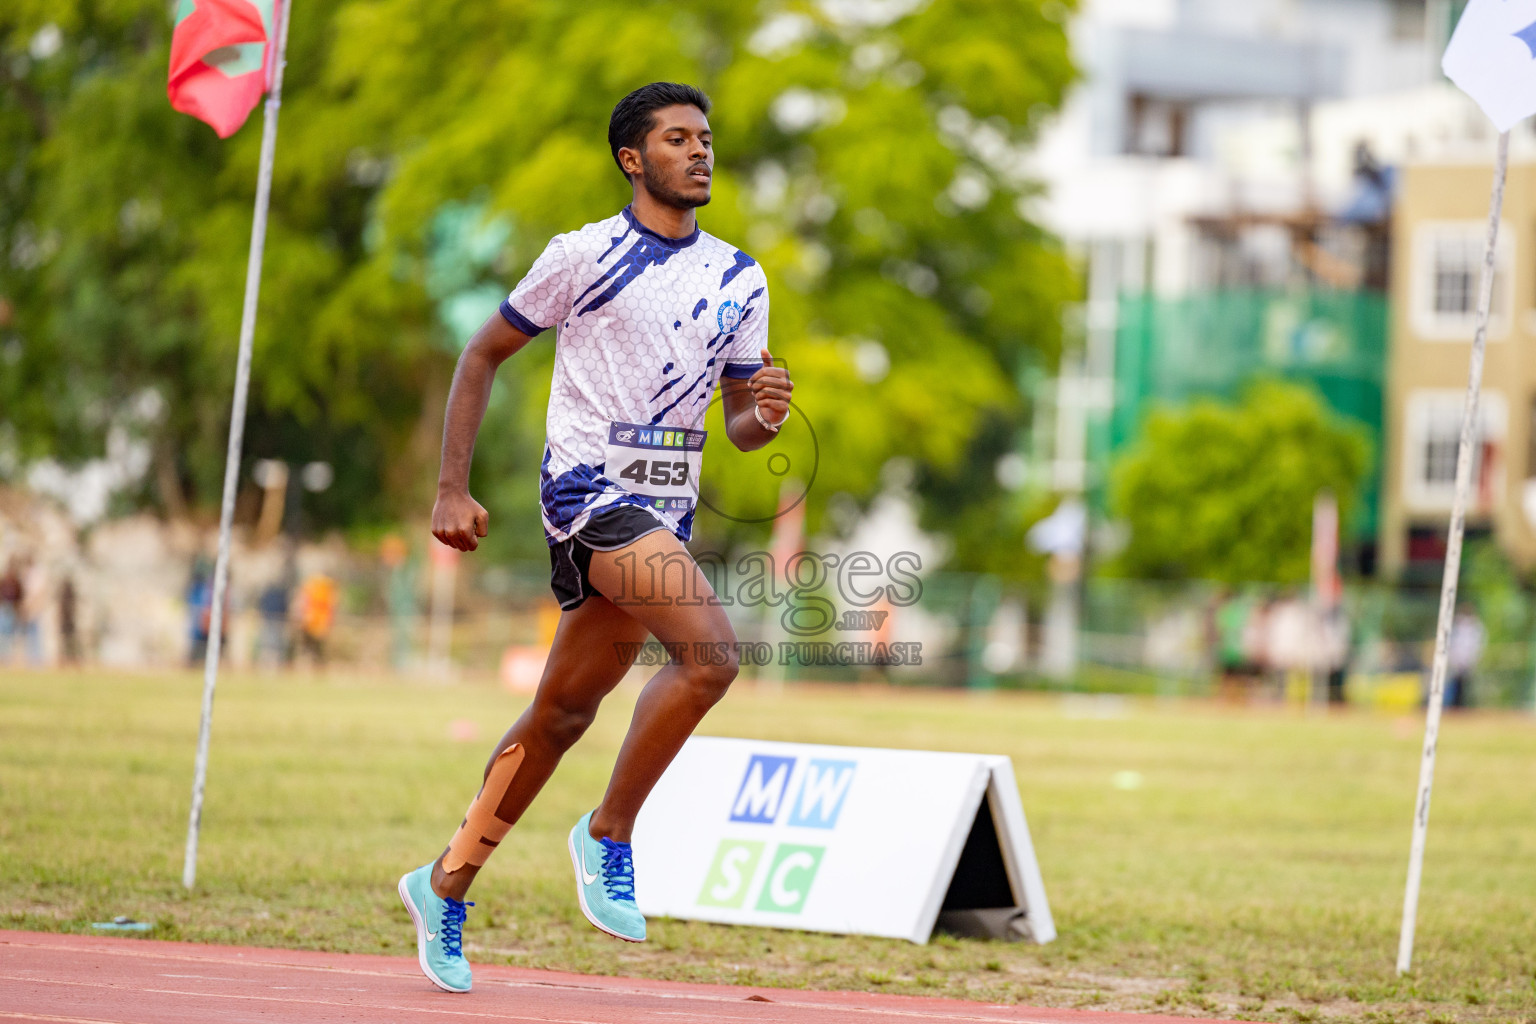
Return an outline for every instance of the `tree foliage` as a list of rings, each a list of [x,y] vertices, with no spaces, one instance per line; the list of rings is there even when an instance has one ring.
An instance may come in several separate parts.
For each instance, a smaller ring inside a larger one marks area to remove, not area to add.
[[[1308,580],[1313,503],[1319,492],[1330,491],[1339,501],[1341,523],[1346,523],[1370,459],[1370,445],[1363,430],[1332,415],[1314,391],[1299,385],[1268,380],[1252,387],[1237,406],[1201,399],[1180,410],[1160,410],[1149,415],[1142,440],[1119,460],[1112,471],[1111,509],[1130,529],[1129,544],[1119,557],[1118,570],[1136,577],[1204,579],[1236,584],[1256,581],[1292,583]]]
[[[869,498],[886,460],[903,454],[934,480],[958,474],[986,424],[1017,423],[1024,410],[1013,382],[1023,360],[1054,357],[1072,274],[1058,246],[1027,218],[1023,150],[1073,77],[1058,4],[1041,0],[747,4],[732,2],[346,0],[333,6],[296,0],[259,321],[247,456],[332,460],[340,474],[323,515],[336,522],[421,512],[436,461],[436,427],[467,311],[486,315],[554,234],[612,214],[629,196],[606,147],[606,118],[617,97],[651,79],[694,81],[712,94],[719,163],[713,203],[699,212],[704,227],[758,257],[774,290],[772,346],[800,382],[796,395],[822,453],[809,507],[813,527],[834,495]],[[26,455],[87,456],[100,451],[104,430],[149,389],[164,401],[132,427],[155,441],[160,501],[216,501],[240,307],[261,116],[226,143],[167,105],[164,84],[170,23],[163,0],[27,0],[1,16],[0,142],[8,172],[0,186],[0,294],[10,307],[0,408]],[[540,338],[503,371],[478,453],[474,484],[503,523],[532,523],[552,338]],[[715,502],[734,507],[770,504],[777,484],[752,460],[713,457],[705,479]],[[52,23],[63,32],[58,52],[39,57],[36,39]],[[701,516],[700,529],[726,533],[738,526]],[[996,485],[984,474],[977,502],[995,502]]]

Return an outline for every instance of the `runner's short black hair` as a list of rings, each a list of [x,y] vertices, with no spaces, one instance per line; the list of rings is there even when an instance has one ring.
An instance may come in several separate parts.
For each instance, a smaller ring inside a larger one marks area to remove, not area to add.
[[[641,149],[646,135],[655,127],[654,111],[671,105],[693,105],[707,116],[711,108],[710,100],[700,89],[691,85],[668,82],[653,82],[631,92],[618,102],[611,114],[608,136],[611,151],[616,164],[624,171],[617,154],[621,148]]]

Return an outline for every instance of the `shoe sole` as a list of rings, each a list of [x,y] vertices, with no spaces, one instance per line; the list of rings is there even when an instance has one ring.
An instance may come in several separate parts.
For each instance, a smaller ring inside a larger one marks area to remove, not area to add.
[[[611,936],[627,942],[636,943],[645,941],[644,937],[636,938],[619,933],[601,922],[591,911],[585,896],[585,888],[582,882],[583,872],[580,856],[575,843],[576,830],[574,827],[568,838],[568,847],[576,877],[576,887],[580,909],[588,921],[597,929]]]
[[[407,887],[408,874],[401,877],[397,887],[397,891],[409,914],[416,929],[419,966],[428,979],[442,990],[453,993],[466,993],[471,991],[471,987],[457,988],[449,985],[436,975],[428,964],[426,954],[426,928],[420,912],[416,907]]]

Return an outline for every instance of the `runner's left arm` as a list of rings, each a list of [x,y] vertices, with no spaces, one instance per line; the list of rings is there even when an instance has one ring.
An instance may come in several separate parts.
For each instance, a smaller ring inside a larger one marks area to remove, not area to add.
[[[776,436],[776,432],[765,428],[754,411],[761,410],[762,418],[772,424],[781,424],[788,416],[790,400],[794,385],[786,368],[773,365],[772,354],[765,348],[760,353],[764,364],[748,379],[721,377],[721,387],[727,435],[735,446],[742,451],[751,451],[766,446]]]

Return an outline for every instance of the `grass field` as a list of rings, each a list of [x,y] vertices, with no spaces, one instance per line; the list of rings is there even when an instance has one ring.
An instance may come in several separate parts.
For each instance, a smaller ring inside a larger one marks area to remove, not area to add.
[[[574,902],[563,840],[572,820],[599,797],[634,694],[621,688],[480,879],[465,941],[472,960],[661,978],[886,991],[1283,1021],[1536,1021],[1536,719],[1513,716],[1457,716],[1443,730],[1414,974],[1400,981],[1393,969],[1420,739],[1419,723],[1356,715],[1310,716],[1134,702],[1105,717],[1058,698],[809,688],[773,697],[742,683],[706,721],[701,732],[764,738],[1011,754],[1061,936],[1047,947],[939,937],[923,948],[904,942],[657,921],[646,945],[617,944],[587,926]],[[0,676],[0,925],[80,933],[118,913],[158,923],[153,938],[408,954],[414,939],[393,887],[399,874],[436,854],[456,825],[494,740],[522,703],[488,684],[433,687],[387,680],[227,677],[220,684],[197,892],[184,893],[180,873],[200,692],[198,676],[9,673]]]

